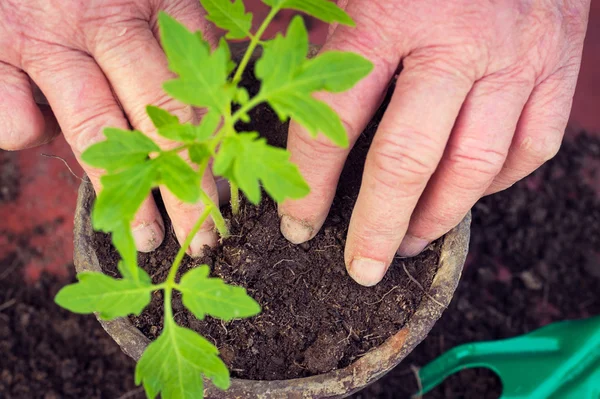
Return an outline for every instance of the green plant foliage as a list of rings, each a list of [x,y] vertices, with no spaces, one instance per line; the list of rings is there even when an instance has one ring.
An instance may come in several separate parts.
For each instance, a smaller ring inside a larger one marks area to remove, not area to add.
[[[242,39],[250,36],[250,29],[252,25],[252,14],[246,12],[243,0],[226,1],[218,0],[200,0],[201,4],[208,13],[208,19],[221,28],[229,32],[225,35],[229,39]]]
[[[210,378],[216,386],[222,389],[227,389],[230,383],[228,370],[218,356],[218,349],[205,339],[193,331],[177,326],[171,319],[166,325],[161,335],[146,348],[136,367],[135,378],[136,384],[143,383],[148,398],[154,398],[161,392],[163,398],[192,399],[202,398],[204,388],[202,376]]]
[[[256,75],[263,81],[258,97],[265,98],[283,121],[290,117],[304,126],[314,135],[321,132],[339,146],[348,147],[347,135],[338,115],[326,104],[312,97],[312,93],[322,90],[337,92],[346,90],[370,73],[373,67],[371,62],[355,54],[339,52],[325,53],[310,61],[306,59],[308,51],[308,34],[301,17],[294,17],[285,37],[280,35],[264,46],[264,55],[256,64]]]
[[[304,12],[327,23],[332,23],[337,22],[346,25],[351,26],[355,25],[352,19],[348,15],[348,14],[340,8],[333,2],[326,0],[263,0],[264,3],[272,7],[279,7],[283,9],[292,9]]]
[[[78,273],[78,283],[69,285],[61,289],[55,299],[55,303],[75,313],[86,314],[98,311],[103,319],[112,319],[126,316],[130,314],[139,315],[150,302],[153,288],[151,284],[127,279],[118,280],[97,272]]]
[[[184,202],[191,203],[195,203],[199,200],[200,192],[200,177],[196,171],[178,155],[172,152],[164,152],[152,162],[157,163],[156,168],[161,171],[160,181],[178,198]]]
[[[106,140],[95,144],[82,153],[82,160],[89,165],[98,168],[104,169],[108,172],[114,172],[134,166],[145,161],[150,153],[160,151],[160,149],[154,142],[141,132],[135,130],[130,131],[114,128],[105,128],[104,133]]]
[[[231,102],[234,92],[233,87],[227,84],[229,61],[228,54],[221,45],[211,53],[209,45],[199,35],[188,31],[186,27],[162,11],[159,16],[159,24],[163,48],[169,61],[169,66],[172,71],[178,74],[179,78],[169,81],[164,84],[165,91],[175,98],[187,104],[212,109],[224,114]]]
[[[209,274],[210,270],[208,266],[203,265],[186,273],[182,278],[180,283],[177,288],[182,294],[183,303],[198,319],[202,320],[207,315],[227,321],[237,318],[244,318],[254,316],[260,312],[260,307],[256,301],[247,295],[245,289],[225,284],[221,279],[213,278],[209,278]]]
[[[92,214],[92,220],[95,228],[106,232],[112,232],[114,229],[122,227],[124,223],[131,223],[139,206],[149,194],[154,183],[160,174],[155,165],[157,164],[148,160],[123,170],[117,173],[104,175],[101,179],[102,190],[97,199]]]
[[[179,326],[174,322],[172,300],[174,291],[180,291],[184,306],[198,318],[212,317],[227,321],[259,314],[260,306],[242,288],[228,285],[219,278],[209,278],[210,268],[204,265],[189,271],[176,283],[179,268],[191,241],[210,215],[222,236],[228,236],[227,226],[218,208],[201,188],[201,178],[213,160],[212,172],[230,180],[232,189],[232,212],[239,210],[238,186],[254,204],[260,203],[262,189],[277,202],[301,198],[309,193],[309,188],[286,150],[271,146],[255,132],[236,132],[238,121],[249,122],[252,109],[262,102],[269,103],[281,119],[293,118],[314,135],[321,133],[338,145],[347,146],[348,140],[340,119],[329,106],[312,96],[319,91],[339,92],[348,90],[372,70],[372,63],[355,54],[331,51],[307,61],[308,35],[301,17],[294,18],[285,36],[279,35],[273,40],[263,41],[261,37],[269,23],[281,9],[287,8],[302,11],[325,21],[354,25],[349,16],[332,2],[325,0],[262,0],[273,8],[255,34],[251,34],[252,14],[246,12],[242,0],[201,0],[210,20],[227,31],[227,38],[250,38],[249,46],[238,66],[233,62],[228,44],[224,39],[213,50],[199,32],[191,32],[164,12],[159,15],[160,37],[170,68],[177,76],[164,84],[165,91],[180,102],[205,109],[201,123],[182,123],[174,114],[155,106],[147,106],[147,113],[159,135],[170,141],[169,149],[162,149],[144,133],[111,128],[105,129],[106,140],[93,145],[82,154],[82,159],[90,165],[107,171],[101,178],[102,189],[97,198],[92,213],[93,228],[112,234],[112,241],[121,256],[118,268],[123,278],[117,279],[98,273],[80,273],[78,282],[62,289],[56,297],[57,304],[78,313],[98,313],[106,320],[141,313],[150,302],[152,292],[161,290],[164,298],[164,328],[160,336],[146,348],[136,368],[136,384],[143,384],[147,397],[169,399],[203,398],[205,377],[218,388],[227,389],[230,383],[229,372],[218,356],[218,349],[195,332]],[[137,264],[137,254],[131,225],[142,203],[158,185],[186,203],[203,202],[205,208],[175,257],[165,282],[154,285],[146,272]],[[263,46],[263,55],[254,69],[262,85],[255,97],[238,84],[257,46]]]
[[[268,145],[265,138],[258,138],[258,133],[241,133],[225,139],[215,159],[214,168],[215,174],[223,176],[236,183],[252,203],[259,204],[261,197],[260,183],[271,197],[280,203],[287,198],[298,199],[308,194],[310,189],[302,177],[296,165],[289,161],[290,154],[286,150]]]

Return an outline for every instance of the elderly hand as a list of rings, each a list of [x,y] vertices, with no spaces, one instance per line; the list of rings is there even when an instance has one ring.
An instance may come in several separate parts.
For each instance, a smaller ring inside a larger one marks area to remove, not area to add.
[[[375,71],[351,91],[340,95],[321,95],[341,117],[354,143],[378,107],[388,84],[401,63],[403,67],[390,103],[376,134],[366,161],[361,190],[352,216],[346,244],[345,257],[348,272],[360,284],[370,286],[381,281],[395,254],[406,257],[418,255],[429,243],[456,226],[478,199],[485,195],[505,189],[535,170],[558,151],[569,114],[579,68],[590,0],[511,0],[489,1],[455,0],[341,0],[341,4],[356,21],[357,28],[338,27],[333,30],[323,50],[357,51],[375,63]],[[280,208],[282,233],[294,244],[310,240],[319,231],[328,213],[348,150],[336,148],[325,139],[314,140],[297,124],[291,123],[287,148],[313,190],[306,199],[285,202]]]
[[[162,88],[162,83],[173,77],[167,66],[167,61],[158,40],[157,15],[162,9],[194,30],[201,30],[208,41],[216,45],[216,37],[209,29],[198,0],[121,0],[105,1],[95,0],[73,1],[25,0],[1,0],[0,5],[0,148],[11,150],[26,148],[48,142],[57,132],[56,119],[77,157],[90,145],[104,139],[103,128],[108,126],[128,129],[130,124],[135,128],[150,134],[155,141],[165,148],[173,144],[158,136],[145,111],[147,103],[160,106],[177,115],[182,122],[194,121],[200,116],[195,110],[168,97]],[[164,224],[152,198],[148,198],[142,205],[133,224],[134,236],[138,249],[145,252],[154,250],[162,242],[164,235]],[[182,243],[202,212],[202,204],[192,205],[182,203],[165,189],[162,196],[178,238]],[[192,242],[190,252],[198,256],[205,244],[216,244],[216,235],[211,222],[207,222]],[[32,79],[46,97],[56,118],[49,109],[37,105],[34,101]],[[203,182],[203,190],[217,202],[217,191],[212,177],[206,176]],[[99,179],[101,171],[82,165],[96,190],[101,188]]]

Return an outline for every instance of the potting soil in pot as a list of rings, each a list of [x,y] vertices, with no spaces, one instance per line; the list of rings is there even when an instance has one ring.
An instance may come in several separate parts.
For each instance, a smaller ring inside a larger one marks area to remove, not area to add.
[[[344,367],[400,330],[415,311],[436,273],[441,245],[437,242],[416,259],[396,259],[382,282],[373,288],[359,286],[347,274],[343,258],[345,239],[352,209],[359,191],[365,157],[371,140],[383,112],[381,109],[357,143],[345,167],[331,212],[319,234],[310,242],[297,246],[290,243],[280,234],[276,204],[265,196],[258,208],[243,201],[239,216],[233,218],[227,209],[224,216],[230,220],[231,236],[200,259],[186,258],[180,270],[185,271],[204,263],[210,265],[213,276],[223,278],[226,282],[247,288],[249,294],[259,302],[263,310],[258,317],[225,323],[208,317],[201,322],[184,309],[178,296],[174,300],[175,319],[181,325],[196,330],[216,345],[234,377],[261,380],[287,379],[314,375]],[[159,249],[150,254],[140,254],[140,264],[157,283],[164,281],[171,263],[179,247],[168,220],[166,224],[167,237]],[[268,107],[263,105],[252,113],[252,125],[239,126],[239,130],[255,130],[266,136],[271,144],[285,146],[287,128]],[[132,323],[149,338],[154,340],[161,332],[163,320],[162,297],[160,291],[140,317],[131,317]],[[119,256],[112,247],[108,236],[98,233],[95,238],[98,256],[106,273],[115,275]],[[258,83],[246,77],[246,86],[253,95],[257,92]],[[408,274],[419,282],[414,283]]]

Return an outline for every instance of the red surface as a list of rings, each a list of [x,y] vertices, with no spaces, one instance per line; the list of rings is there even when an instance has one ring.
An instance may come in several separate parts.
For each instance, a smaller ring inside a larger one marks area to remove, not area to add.
[[[65,158],[75,173],[81,176],[82,172],[73,157],[68,146],[61,136],[53,142],[35,149],[1,155],[10,159],[17,164],[17,169],[20,176],[20,193],[14,202],[0,204],[0,260],[7,258],[11,253],[15,253],[26,265],[25,269],[28,279],[35,280],[44,269],[50,273],[66,276],[68,267],[72,261],[73,243],[73,215],[75,207],[77,190],[81,180],[72,175],[61,160],[42,156],[41,153],[50,154]],[[0,265],[1,270],[12,265]]]
[[[7,157],[17,164],[21,187],[19,196],[11,203],[0,203],[0,262],[0,274],[12,265],[7,264],[11,254],[16,253],[26,265],[27,278],[34,281],[44,270],[57,275],[65,275],[72,262],[73,240],[72,230],[77,191],[80,181],[70,173],[61,160],[40,156],[41,152],[63,157],[77,175],[83,175],[64,140],[61,136],[52,143],[39,148],[15,153],[0,153],[0,157]],[[584,57],[571,119],[572,126],[600,134],[600,3],[594,1],[584,53]],[[322,42],[328,30],[324,24],[315,24],[311,32],[311,41]],[[259,0],[247,0],[259,19],[264,13],[265,8]],[[280,27],[286,26],[293,13],[285,13],[276,21],[278,26],[271,30],[270,35]]]

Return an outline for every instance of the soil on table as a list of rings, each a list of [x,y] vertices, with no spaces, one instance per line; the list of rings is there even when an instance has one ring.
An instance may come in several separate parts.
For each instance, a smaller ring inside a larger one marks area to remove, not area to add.
[[[350,217],[360,186],[365,156],[382,113],[380,112],[362,136],[352,152],[343,173],[335,201],[325,225],[314,239],[302,245],[292,245],[280,233],[276,204],[265,196],[258,208],[242,200],[240,215],[234,217],[225,209],[225,215],[230,223],[231,237],[199,259],[186,258],[181,269],[186,271],[200,264],[209,264],[213,276],[222,278],[228,283],[244,287],[263,309],[262,313],[254,318],[224,322],[208,317],[202,321],[197,319],[181,305],[179,297],[174,300],[175,319],[180,325],[191,328],[215,343],[234,377],[257,380],[289,379],[319,374],[347,366],[366,352],[378,346],[402,328],[415,311],[423,296],[423,289],[428,289],[436,272],[441,244],[437,242],[415,259],[396,259],[382,282],[373,288],[362,287],[348,276],[343,259],[345,241]],[[157,283],[165,280],[171,263],[179,247],[171,227],[167,221],[167,236],[161,247],[153,253],[139,255],[140,264]],[[285,146],[287,128],[266,105],[253,112],[253,125],[243,126],[243,130],[260,132],[274,145]],[[157,293],[148,308],[138,317],[131,317],[132,323],[151,339],[157,338],[163,326],[163,306],[162,293]],[[104,271],[115,276],[119,257],[112,247],[108,236],[98,232],[95,243]],[[256,91],[257,84],[247,81],[250,92]],[[418,281],[418,285],[411,281],[409,274]]]

